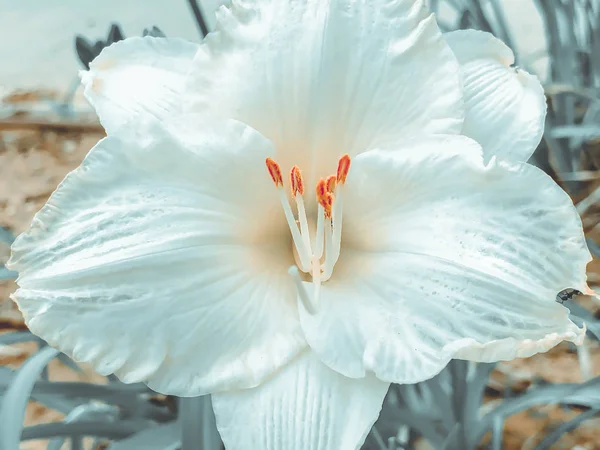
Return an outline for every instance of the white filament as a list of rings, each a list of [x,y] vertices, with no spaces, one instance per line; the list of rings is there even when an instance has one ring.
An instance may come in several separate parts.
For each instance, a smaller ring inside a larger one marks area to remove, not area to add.
[[[307,250],[303,242],[302,236],[295,221],[292,210],[287,197],[282,187],[277,187],[280,199],[290,231],[291,231],[292,237],[300,262],[300,269],[304,272],[309,272],[311,265],[310,251]]]
[[[314,256],[319,259],[323,256],[324,246],[324,224],[325,220],[324,209],[319,203],[318,210],[315,245]]]
[[[296,201],[298,213],[298,220],[300,224],[301,234],[303,239],[303,243],[306,251],[309,256],[312,253],[311,248],[309,230],[308,222],[304,203],[302,195],[300,193],[296,193],[294,197]]]
[[[341,247],[342,219],[343,197],[343,184],[339,184],[336,189],[335,194],[336,194],[333,206],[332,220],[333,226],[333,252],[332,258],[333,260],[332,265],[336,265],[335,264],[339,258]]]
[[[343,196],[343,184],[338,184],[335,191],[335,196],[333,204],[332,218],[327,220],[325,227],[326,253],[323,269],[323,281],[329,280],[333,272],[334,267],[338,260],[341,252],[341,244]]]

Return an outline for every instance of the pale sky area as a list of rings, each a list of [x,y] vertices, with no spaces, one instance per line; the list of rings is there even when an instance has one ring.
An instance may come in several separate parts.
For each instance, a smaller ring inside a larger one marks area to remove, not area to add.
[[[47,88],[65,91],[81,67],[74,52],[74,35],[81,34],[92,39],[105,38],[112,20],[120,23],[126,36],[141,35],[144,28],[156,25],[164,31],[167,36],[176,36],[198,41],[199,34],[186,0],[0,0],[0,58],[2,65],[0,72],[0,92],[8,92],[14,89]],[[541,20],[531,0],[503,0],[507,7],[507,14],[520,48],[516,49],[525,55],[544,49]],[[200,0],[210,27],[214,22],[213,11],[223,0]]]

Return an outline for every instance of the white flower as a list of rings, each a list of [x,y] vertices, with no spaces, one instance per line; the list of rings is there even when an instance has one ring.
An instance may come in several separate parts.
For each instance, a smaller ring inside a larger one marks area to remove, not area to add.
[[[77,170],[70,174],[14,245],[10,266],[21,274],[15,298],[31,330],[76,359],[90,363],[102,374],[116,373],[125,382],[143,381],[159,392],[188,396],[212,393],[219,429],[229,450],[358,449],[377,416],[389,382],[413,383],[435,376],[451,358],[491,361],[528,356],[567,340],[579,342],[585,333],[569,320],[567,309],[554,301],[557,293],[568,286],[587,293],[585,269],[590,258],[578,216],[568,196],[545,174],[525,162],[541,140],[546,101],[536,78],[512,67],[512,52],[489,34],[465,30],[443,36],[420,0],[239,0],[219,11],[218,28],[199,46],[175,39],[133,38],[106,48],[83,76],[86,91],[108,133]]]

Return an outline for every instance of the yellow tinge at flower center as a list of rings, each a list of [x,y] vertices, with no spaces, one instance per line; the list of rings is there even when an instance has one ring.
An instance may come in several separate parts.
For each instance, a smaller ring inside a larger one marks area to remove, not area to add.
[[[266,158],[266,165],[269,173],[278,191],[279,196],[292,237],[294,258],[296,262],[295,266],[290,267],[289,273],[294,278],[300,298],[308,311],[314,313],[320,294],[321,283],[330,279],[335,265],[340,255],[341,245],[343,192],[351,161],[349,155],[343,155],[338,162],[337,173],[325,179],[321,178],[316,186],[317,214],[317,224],[312,238],[311,235],[303,197],[304,193],[304,182],[299,166],[293,166],[290,171],[290,181],[291,193],[297,207],[297,220],[294,214],[291,205],[285,192],[282,174],[280,166],[272,158]],[[300,271],[310,276],[314,287],[314,291],[311,299],[302,282]]]

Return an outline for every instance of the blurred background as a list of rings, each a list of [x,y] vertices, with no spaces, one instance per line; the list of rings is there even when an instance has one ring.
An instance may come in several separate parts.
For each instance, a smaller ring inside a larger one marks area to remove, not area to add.
[[[106,45],[126,37],[146,35],[180,37],[198,42],[214,25],[213,11],[223,2],[218,0],[138,0],[118,1],[63,0],[48,3],[40,0],[0,0],[0,257],[0,450],[32,449],[191,450],[221,450],[209,398],[181,399],[157,395],[142,385],[128,385],[98,375],[53,350],[28,332],[8,295],[15,290],[14,274],[4,267],[13,238],[24,229],[66,173],[75,168],[104,132],[82,96],[77,75]],[[570,308],[574,322],[588,324],[588,339],[580,349],[565,343],[545,354],[506,363],[476,365],[454,360],[437,378],[417,385],[391,387],[381,415],[363,448],[370,450],[573,449],[600,450],[600,306],[598,301],[568,290],[556,298]],[[547,93],[549,109],[545,136],[531,162],[546,170],[572,197],[582,218],[594,262],[588,267],[590,286],[597,289],[600,279],[600,0],[429,0],[443,29],[474,28],[492,32],[515,50],[518,65],[540,77]]]

